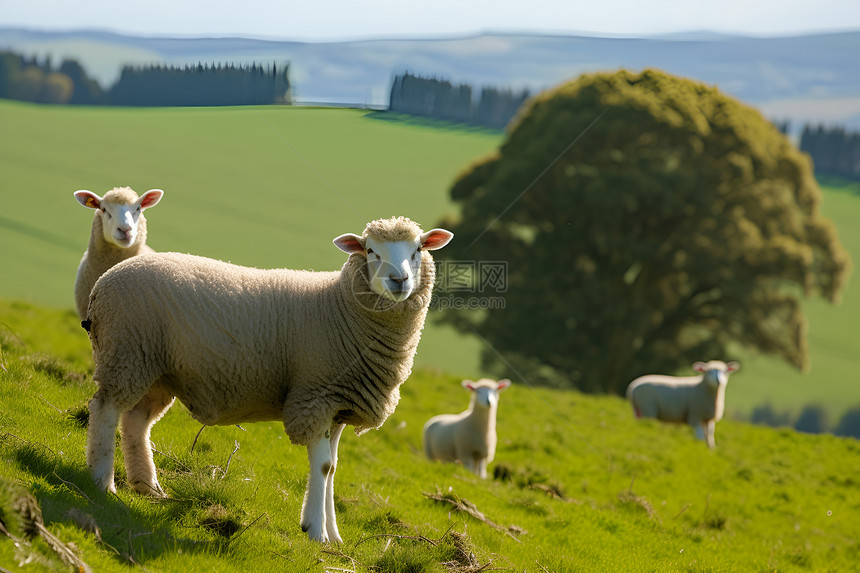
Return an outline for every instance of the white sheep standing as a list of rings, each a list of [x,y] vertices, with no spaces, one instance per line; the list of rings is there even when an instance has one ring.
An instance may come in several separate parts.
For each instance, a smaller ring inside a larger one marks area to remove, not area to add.
[[[725,406],[725,391],[730,373],[737,371],[740,367],[739,363],[714,360],[707,362],[695,362],[692,368],[701,375],[686,377],[680,377],[660,375],[645,375],[634,380],[627,388],[627,397],[631,404],[637,418],[655,418],[665,422],[686,423],[694,428],[697,439],[705,440],[709,448],[715,448],[714,430],[716,422],[722,419]]]
[[[86,318],[87,307],[91,290],[97,279],[107,270],[121,261],[140,254],[155,252],[146,244],[147,230],[143,211],[156,205],[165,193],[159,189],[151,189],[139,197],[130,187],[118,187],[108,191],[103,198],[88,190],[79,190],[74,193],[75,199],[83,206],[95,210],[88,247],[82,258],[77,271],[75,286],[75,300],[78,313],[82,320]]]
[[[471,392],[469,408],[460,414],[445,414],[436,416],[427,421],[423,430],[424,452],[429,459],[447,462],[460,461],[469,471],[485,479],[487,475],[487,465],[493,461],[497,442],[496,421],[499,393],[510,386],[511,382],[507,379],[496,381],[488,379],[482,379],[476,382],[465,380],[460,384]]]
[[[243,422],[280,420],[293,443],[307,446],[310,470],[301,517],[301,528],[316,541],[341,542],[336,522],[333,492],[338,442],[345,425],[354,425],[357,435],[381,425],[397,406],[400,386],[409,376],[431,298],[436,269],[430,251],[445,246],[454,234],[440,228],[423,233],[416,223],[402,217],[369,222],[362,235],[344,234],[333,242],[350,255],[339,272],[252,269],[181,253],[155,253],[131,258],[106,271],[93,288],[84,327],[89,331],[96,365],[94,376],[98,389],[89,404],[87,462],[98,487],[114,492],[115,428],[122,417],[122,445],[129,484],[139,492],[163,496],[151,454],[150,429],[177,397],[203,425],[229,425]]]

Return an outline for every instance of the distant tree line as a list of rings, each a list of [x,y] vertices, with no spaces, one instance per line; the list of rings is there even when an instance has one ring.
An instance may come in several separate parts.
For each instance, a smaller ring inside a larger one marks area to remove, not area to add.
[[[266,67],[254,63],[246,66],[226,65],[167,66],[163,65],[137,66],[125,66],[118,81],[110,91],[110,103],[115,105],[134,106],[210,106],[282,104],[291,103],[290,86],[287,66],[280,68],[275,64]]]
[[[76,60],[66,59],[57,69],[53,66],[50,57],[40,61],[35,57],[29,58],[10,51],[2,51],[0,55],[0,98],[4,98],[42,103],[65,104],[141,106],[208,106],[286,104],[291,103],[291,89],[288,65],[279,66],[274,63],[268,66],[253,63],[249,65],[200,64],[182,67],[159,65],[124,67],[118,80],[107,92],[90,76]]]
[[[749,420],[754,424],[775,427],[792,427],[797,431],[811,434],[826,433],[831,433],[837,436],[850,437],[860,439],[860,405],[846,411],[835,425],[831,427],[828,421],[825,409],[819,405],[813,404],[806,405],[796,417],[792,418],[789,412],[775,410],[770,403],[765,403],[753,409]]]
[[[814,163],[814,167],[816,175],[826,175],[840,177],[848,179],[860,179],[860,132],[848,132],[842,127],[831,127],[806,125],[801,133],[800,149],[810,155]]]
[[[467,84],[454,85],[448,80],[431,77],[423,77],[408,72],[395,76],[390,93],[389,110],[401,113],[503,129],[513,117],[518,109],[529,96],[528,90],[518,91],[487,86],[482,87],[477,102],[473,101],[473,88]]]
[[[64,59],[58,69],[54,69],[50,57],[40,62],[34,57],[28,58],[10,51],[1,51],[0,56],[0,97],[4,98],[42,103],[65,104],[97,104],[106,103],[106,97],[98,83],[94,80],[88,77],[82,66],[76,60]]]

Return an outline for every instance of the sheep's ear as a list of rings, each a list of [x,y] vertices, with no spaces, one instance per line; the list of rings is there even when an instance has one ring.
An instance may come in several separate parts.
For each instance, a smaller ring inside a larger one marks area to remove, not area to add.
[[[731,373],[736,371],[740,369],[740,364],[737,362],[734,361],[727,363],[727,372]]]
[[[348,254],[356,253],[360,253],[364,254],[366,252],[360,236],[350,233],[339,236],[332,241],[339,249]]]
[[[74,194],[75,199],[82,205],[88,208],[95,209],[99,209],[102,199],[98,195],[87,190],[77,190]]]
[[[471,391],[475,389],[474,382],[475,381],[469,380],[464,380],[461,382],[461,386]]]
[[[454,236],[452,232],[440,228],[436,228],[422,234],[420,238],[423,250],[434,250],[439,249],[447,245]]]
[[[508,379],[502,379],[497,382],[497,391],[501,391],[507,388],[511,385],[511,381]]]
[[[692,366],[692,367],[694,371],[703,373],[706,372],[706,363],[702,362],[695,362]]]
[[[151,189],[145,193],[139,198],[138,202],[142,210],[155,206],[161,199],[163,197],[164,191],[160,189]]]

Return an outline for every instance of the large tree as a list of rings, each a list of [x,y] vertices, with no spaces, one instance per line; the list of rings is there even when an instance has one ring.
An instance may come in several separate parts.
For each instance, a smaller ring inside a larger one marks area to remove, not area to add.
[[[444,256],[457,261],[508,261],[504,310],[448,310],[441,319],[485,338],[484,366],[494,372],[515,370],[531,380],[578,386],[581,390],[622,392],[631,379],[644,373],[686,371],[693,360],[729,359],[739,347],[776,355],[802,370],[808,367],[806,324],[799,299],[814,295],[836,302],[850,268],[850,259],[838,241],[834,226],[819,214],[820,193],[808,158],[755,110],[706,85],[653,70],[636,73],[625,71],[587,75],[536,96],[521,109],[499,150],[462,172],[450,192],[461,208],[458,216],[443,222],[457,235]],[[481,308],[481,300],[460,302],[460,307]],[[486,297],[487,290],[474,289],[471,298]]]

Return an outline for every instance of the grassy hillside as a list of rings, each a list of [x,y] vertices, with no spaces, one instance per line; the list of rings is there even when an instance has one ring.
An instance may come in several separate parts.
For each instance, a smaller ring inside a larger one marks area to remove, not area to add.
[[[725,421],[717,426],[718,449],[710,452],[687,428],[635,421],[622,399],[532,388],[518,383],[502,395],[499,416],[500,443],[494,468],[507,479],[480,480],[456,466],[426,462],[421,452],[420,427],[432,414],[463,409],[467,399],[456,378],[419,371],[404,386],[400,407],[382,429],[357,438],[349,432],[341,442],[335,497],[344,544],[338,547],[310,543],[299,528],[298,519],[307,468],[305,449],[291,446],[278,422],[205,429],[192,454],[189,449],[200,426],[177,404],[153,430],[157,466],[170,499],[155,502],[132,493],[123,483],[121,456],[117,458],[118,496],[96,492],[85,468],[85,405],[93,391],[88,345],[80,342],[74,314],[0,301],[0,484],[19,483],[36,495],[49,531],[79,547],[81,558],[96,571],[125,571],[129,562],[153,571],[450,571],[847,571],[860,560],[860,488],[860,446],[856,440],[804,435]],[[23,570],[41,570],[57,560],[42,541],[19,547],[0,533],[0,566],[11,569],[30,558]],[[484,515],[483,521],[457,510],[451,502],[472,506]],[[9,509],[7,486],[0,487],[0,513]]]
[[[501,134],[458,129],[432,122],[380,121],[391,116],[357,110],[290,108],[129,109],[50,107],[0,101],[0,173],[0,253],[0,298],[23,300],[58,309],[72,308],[73,276],[89,234],[91,214],[72,199],[72,191],[85,187],[101,194],[114,185],[129,185],[140,191],[159,186],[167,191],[164,200],[148,213],[150,242],[156,249],[191,252],[247,265],[339,269],[344,256],[330,244],[333,237],[348,231],[359,232],[368,219],[406,213],[427,227],[453,209],[446,192],[460,169],[500,144]],[[753,407],[769,400],[777,409],[797,412],[805,403],[820,403],[830,412],[833,423],[845,409],[860,403],[856,380],[860,343],[856,325],[860,310],[860,281],[852,278],[838,307],[814,300],[807,303],[812,372],[801,374],[775,359],[741,354],[742,371],[732,378],[727,407],[729,416],[747,416]],[[479,376],[478,352],[482,343],[433,324],[432,315],[416,360],[419,366],[465,376]],[[840,239],[856,261],[860,261],[860,199],[854,191],[826,186],[822,210],[838,225]],[[86,343],[83,330],[75,334]]]

